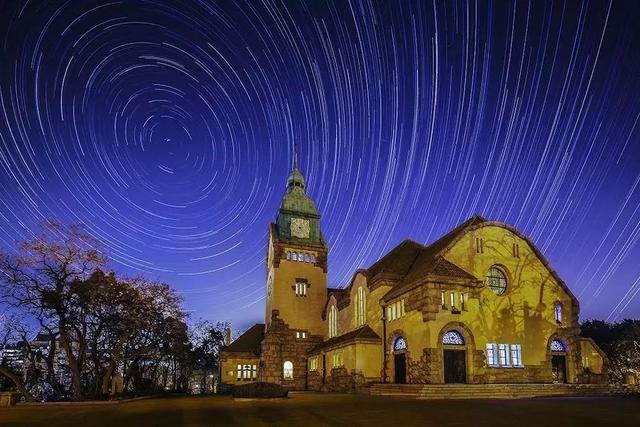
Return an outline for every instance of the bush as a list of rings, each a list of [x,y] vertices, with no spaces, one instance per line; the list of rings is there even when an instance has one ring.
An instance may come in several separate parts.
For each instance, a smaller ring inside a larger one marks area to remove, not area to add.
[[[256,383],[251,383],[234,387],[232,392],[233,398],[278,398],[287,397],[288,393],[287,389],[277,384],[262,382],[254,382]]]

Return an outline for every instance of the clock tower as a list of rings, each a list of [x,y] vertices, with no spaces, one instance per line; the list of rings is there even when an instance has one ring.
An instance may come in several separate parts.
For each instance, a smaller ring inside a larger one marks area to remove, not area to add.
[[[326,278],[328,249],[323,239],[320,228],[320,216],[312,199],[306,194],[304,177],[294,161],[294,167],[287,180],[286,191],[277,214],[275,223],[270,224],[267,263],[267,289],[265,323],[268,329],[275,315],[285,323],[300,337],[307,337],[313,335],[325,336],[325,328],[322,315],[327,294]]]

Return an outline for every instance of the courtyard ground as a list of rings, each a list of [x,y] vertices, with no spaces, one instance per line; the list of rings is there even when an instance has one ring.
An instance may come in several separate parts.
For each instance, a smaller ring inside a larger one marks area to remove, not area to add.
[[[549,398],[502,400],[467,400],[421,401],[372,396],[304,393],[293,393],[289,399],[269,400],[236,401],[226,396],[169,398],[144,400],[115,404],[96,404],[57,406],[18,406],[10,408],[0,408],[0,426],[56,427],[61,426],[107,426],[111,427],[174,426],[198,427],[203,426],[260,426],[264,425],[321,426],[474,426],[515,426],[519,427],[536,426],[640,426],[640,398]]]

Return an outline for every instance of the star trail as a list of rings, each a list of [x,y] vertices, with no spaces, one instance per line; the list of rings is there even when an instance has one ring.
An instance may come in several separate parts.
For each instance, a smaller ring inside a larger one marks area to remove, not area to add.
[[[177,288],[193,316],[231,321],[239,330],[263,318],[267,224],[274,220],[291,166],[295,143],[309,192],[321,211],[323,235],[330,245],[329,285],[346,286],[356,268],[366,267],[407,236],[427,244],[475,213],[514,225],[532,238],[581,301],[582,317],[615,320],[640,315],[640,27],[640,3],[623,1],[376,2],[156,1],[7,1],[0,8],[0,246],[11,249],[17,239],[28,238],[46,217],[83,225],[108,246],[112,269],[162,280]]]

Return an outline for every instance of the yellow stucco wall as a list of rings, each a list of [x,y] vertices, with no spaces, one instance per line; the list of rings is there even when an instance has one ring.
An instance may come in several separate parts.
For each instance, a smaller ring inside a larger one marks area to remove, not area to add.
[[[469,298],[467,310],[458,315],[444,309],[430,327],[433,332],[429,337],[429,347],[437,346],[438,332],[449,322],[455,321],[464,323],[472,331],[477,349],[484,349],[487,343],[498,343],[521,344],[524,364],[541,364],[547,357],[547,345],[551,335],[558,332],[562,334],[563,327],[575,326],[571,297],[553,277],[548,269],[529,246],[527,242],[505,228],[491,224],[465,234],[445,255],[446,259],[479,278],[484,279],[489,268],[496,264],[507,274],[508,286],[504,295],[496,295],[487,285],[480,291],[479,298]],[[561,302],[563,309],[563,321],[560,326],[556,321],[554,315],[555,302]],[[483,253],[477,253],[476,244],[477,237],[483,239]],[[519,258],[515,258],[512,252],[514,243],[519,246]]]
[[[592,373],[599,374],[603,373],[604,361],[600,353],[593,344],[592,341],[585,339],[580,340],[582,363],[582,367],[590,370]]]
[[[272,243],[270,243],[268,259],[267,297],[265,323],[270,324],[272,310],[279,309],[279,317],[287,323],[291,329],[308,331],[311,335],[326,335],[326,325],[322,318],[322,312],[327,297],[326,282],[326,275],[321,267],[308,263],[281,259],[278,268],[274,266],[273,258],[274,254]],[[310,285],[305,296],[296,296],[295,291],[296,278],[305,278]],[[316,251],[306,250],[305,252],[317,255]],[[290,249],[296,251],[300,249]]]

